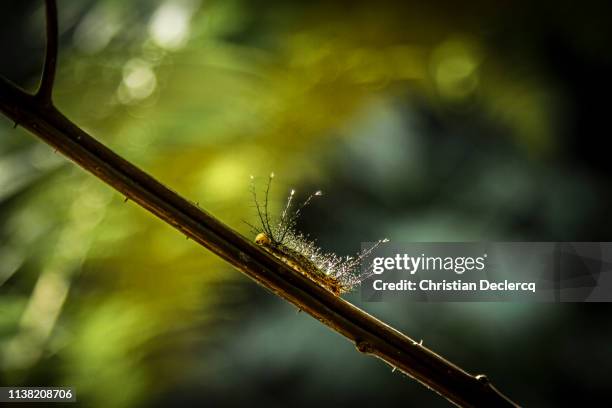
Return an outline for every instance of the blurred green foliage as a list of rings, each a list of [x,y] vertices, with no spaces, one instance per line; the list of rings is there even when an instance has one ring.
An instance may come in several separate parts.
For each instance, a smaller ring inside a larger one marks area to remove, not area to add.
[[[280,184],[271,191],[276,206],[290,186],[330,189],[329,198],[304,219],[304,230],[318,234],[327,249],[353,252],[360,242],[387,236],[395,240],[528,239],[572,239],[598,202],[597,183],[587,175],[553,166],[562,144],[559,136],[567,106],[560,87],[528,57],[531,51],[527,42],[514,54],[482,32],[498,24],[512,24],[513,15],[495,5],[479,4],[473,9],[393,2],[289,2],[168,0],[155,2],[102,0],[94,2],[60,2],[61,54],[55,97],[58,107],[71,119],[126,158],[245,235],[249,232],[242,220],[255,221],[248,190],[249,176],[277,172]],[[261,379],[269,374],[272,391],[286,382],[307,401],[318,391],[335,387],[365,404],[354,384],[370,396],[385,388],[390,398],[419,398],[417,387],[358,356],[325,329],[261,294],[228,266],[49,149],[4,119],[0,124],[0,379],[3,384],[54,384],[75,386],[79,400],[94,407],[149,405],[179,393],[189,403],[202,385],[211,402],[241,401],[231,385],[252,383],[251,395],[269,395]],[[453,350],[449,359],[469,362],[468,370],[488,368],[503,377],[512,342],[524,345],[521,332],[540,329],[540,337],[530,339],[535,348],[559,320],[564,311],[515,305],[411,305],[414,315],[383,305],[366,305],[402,328],[420,333],[434,349]],[[590,27],[570,25],[583,49],[601,52]],[[24,21],[30,32],[43,32],[39,2]],[[500,384],[523,388],[511,379],[523,369],[513,365]],[[520,218],[536,211],[540,225],[524,229]],[[499,316],[514,327],[491,334]],[[478,358],[481,348],[488,350],[489,366]],[[36,76],[24,81],[33,90]],[[550,17],[565,23],[565,14]]]

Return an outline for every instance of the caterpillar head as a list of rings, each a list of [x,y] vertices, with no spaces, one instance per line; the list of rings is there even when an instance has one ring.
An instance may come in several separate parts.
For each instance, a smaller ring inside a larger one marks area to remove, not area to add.
[[[264,246],[268,246],[271,245],[272,241],[268,236],[266,233],[262,232],[256,235],[254,242],[256,243],[256,244]]]

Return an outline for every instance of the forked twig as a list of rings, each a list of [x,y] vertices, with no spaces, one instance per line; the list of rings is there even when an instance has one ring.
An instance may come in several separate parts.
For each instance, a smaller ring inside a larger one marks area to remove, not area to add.
[[[58,28],[57,7],[56,0],[45,0],[46,39],[45,57],[40,85],[36,95],[44,105],[52,106],[52,94],[55,77],[58,51]]]
[[[395,369],[400,370],[459,406],[468,407],[518,407],[503,395],[483,376],[473,376],[433,352],[422,345],[325,289],[270,255],[198,207],[163,185],[151,176],[100,143],[64,116],[53,105],[51,99],[57,53],[57,16],[55,0],[47,0],[47,48],[45,65],[40,88],[36,95],[30,95],[5,79],[0,78],[0,110],[7,116],[27,129],[80,166],[125,196],[225,260],[242,272],[277,295],[285,299],[353,342],[360,352],[377,356]]]

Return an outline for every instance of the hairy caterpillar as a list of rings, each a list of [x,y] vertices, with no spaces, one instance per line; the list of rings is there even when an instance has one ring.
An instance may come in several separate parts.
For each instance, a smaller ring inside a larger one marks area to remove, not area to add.
[[[268,179],[263,204],[258,201],[253,175],[251,178],[251,190],[261,227],[256,227],[248,223],[255,234],[255,243],[259,245],[265,250],[295,270],[336,295],[349,292],[363,280],[367,277],[371,267],[364,273],[360,274],[359,269],[364,259],[377,247],[389,239],[378,240],[371,248],[359,252],[356,256],[341,257],[333,253],[325,253],[310,239],[296,230],[297,221],[302,211],[314,198],[322,195],[322,191],[317,191],[309,196],[305,201],[294,209],[295,190],[291,190],[284,208],[279,217],[270,217],[268,204],[270,188],[275,173],[271,173]]]

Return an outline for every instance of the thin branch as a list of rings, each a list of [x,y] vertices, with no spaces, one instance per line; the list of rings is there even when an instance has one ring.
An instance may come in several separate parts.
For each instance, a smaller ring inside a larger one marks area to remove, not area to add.
[[[472,376],[415,341],[323,288],[265,252],[215,218],[194,205],[100,143],[65,117],[56,108],[43,106],[36,99],[0,77],[0,110],[9,118],[19,123],[55,149],[130,199],[228,262],[242,272],[277,295],[285,299],[353,342],[360,352],[373,355],[425,385],[459,406],[470,407],[518,407],[497,390],[484,376]]]
[[[38,90],[36,96],[43,104],[52,105],[52,94],[55,77],[58,51],[58,17],[56,0],[45,0],[46,39],[45,56],[44,65],[40,85]]]
[[[473,376],[433,352],[417,342],[330,292],[265,252],[236,232],[176,193],[96,140],[60,113],[50,102],[55,63],[53,48],[57,49],[56,36],[57,26],[51,25],[46,57],[52,56],[52,60],[46,59],[41,88],[35,96],[28,94],[0,76],[0,111],[89,172],[128,198],[214,253],[263,286],[311,315],[355,344],[358,351],[375,356],[435,391],[459,407],[518,407],[494,387],[484,375]],[[55,14],[55,1],[48,0],[47,16]]]

